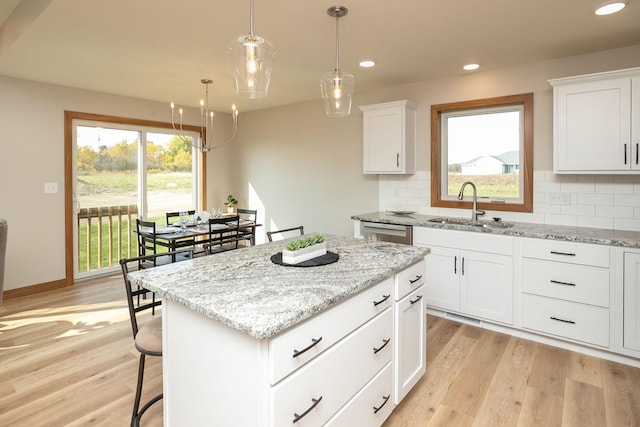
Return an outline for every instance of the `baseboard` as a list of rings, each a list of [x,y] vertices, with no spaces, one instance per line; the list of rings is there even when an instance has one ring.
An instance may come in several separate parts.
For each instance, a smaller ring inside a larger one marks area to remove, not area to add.
[[[71,286],[71,283],[65,279],[58,280],[44,283],[8,290],[3,291],[3,300],[9,300],[32,295],[56,289],[59,289],[64,287]]]

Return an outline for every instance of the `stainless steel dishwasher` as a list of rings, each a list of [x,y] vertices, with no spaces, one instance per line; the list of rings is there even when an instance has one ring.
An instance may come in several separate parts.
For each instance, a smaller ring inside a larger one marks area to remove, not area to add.
[[[412,245],[412,225],[405,225],[362,221],[360,221],[360,232],[364,239],[369,240],[374,240],[390,242],[403,244]]]

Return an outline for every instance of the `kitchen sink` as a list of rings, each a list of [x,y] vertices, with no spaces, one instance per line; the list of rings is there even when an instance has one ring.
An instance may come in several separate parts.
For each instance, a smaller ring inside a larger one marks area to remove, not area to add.
[[[429,220],[429,222],[445,224],[465,226],[474,227],[497,228],[507,228],[512,227],[514,223],[503,222],[499,220],[488,221],[488,220],[480,221],[482,220],[476,220],[476,221],[468,219],[447,217],[437,217]]]

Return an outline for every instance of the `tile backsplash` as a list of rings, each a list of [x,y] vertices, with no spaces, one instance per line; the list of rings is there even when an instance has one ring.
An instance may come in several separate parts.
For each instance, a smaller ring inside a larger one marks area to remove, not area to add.
[[[557,175],[550,171],[534,171],[534,213],[522,213],[499,211],[488,211],[485,218],[500,217],[508,221],[601,228],[607,229],[640,231],[640,175]],[[434,208],[430,206],[430,171],[418,171],[413,175],[379,175],[379,207],[380,211],[391,210],[414,210],[421,214],[465,217],[470,215],[469,209]]]

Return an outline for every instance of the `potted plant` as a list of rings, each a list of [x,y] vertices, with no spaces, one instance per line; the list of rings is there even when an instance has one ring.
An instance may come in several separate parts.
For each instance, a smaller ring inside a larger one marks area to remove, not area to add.
[[[323,236],[320,234],[313,235],[315,236],[301,238],[288,243],[286,247],[282,252],[282,262],[288,264],[297,264],[301,262],[321,256],[326,254],[326,243]]]
[[[234,208],[233,206],[239,202],[234,198],[234,196],[230,194],[229,194],[225,202],[225,204],[227,207],[227,211],[228,213],[232,213],[234,212]]]

